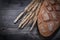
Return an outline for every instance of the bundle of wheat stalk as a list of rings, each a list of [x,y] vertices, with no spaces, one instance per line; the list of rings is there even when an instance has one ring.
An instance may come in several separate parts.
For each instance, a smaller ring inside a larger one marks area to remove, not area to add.
[[[22,19],[19,25],[19,28],[24,28],[24,26],[28,23],[32,23],[33,22],[32,26],[30,30],[30,32],[33,28],[37,20],[38,11],[39,11],[41,3],[40,4],[40,0],[32,0],[32,2],[25,8],[23,12],[22,11],[14,21],[15,24],[21,17],[25,12],[26,14],[26,15],[22,17]]]
[[[29,23],[33,23],[31,28],[30,31],[34,28],[34,26],[36,23],[37,21],[38,25],[38,29],[41,35],[44,35],[42,36],[47,37],[51,35],[56,31],[59,26],[60,22],[60,1],[58,0],[45,0],[42,2],[39,1],[41,0],[32,0],[30,4],[25,8],[23,12],[22,11],[14,21],[15,24],[21,17],[23,14],[24,16],[22,18],[20,24],[19,23],[19,28],[24,28],[25,25]],[[24,15],[24,14],[25,14],[26,15]]]

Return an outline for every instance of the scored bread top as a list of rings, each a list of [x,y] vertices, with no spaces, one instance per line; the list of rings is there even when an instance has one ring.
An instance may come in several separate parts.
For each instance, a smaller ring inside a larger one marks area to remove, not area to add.
[[[38,27],[40,34],[44,36],[45,37],[47,37],[51,35],[58,29],[60,21],[60,3],[56,0],[57,1],[51,0],[44,0],[44,1],[41,7],[38,17]]]

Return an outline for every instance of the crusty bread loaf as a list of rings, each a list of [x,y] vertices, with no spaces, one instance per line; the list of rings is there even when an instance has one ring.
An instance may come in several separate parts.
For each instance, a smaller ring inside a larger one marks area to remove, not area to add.
[[[44,36],[45,37],[47,37],[51,35],[58,29],[59,25],[60,21],[59,23],[60,19],[60,2],[59,4],[58,0],[44,0],[44,1],[41,7],[38,17],[38,27],[40,34]]]

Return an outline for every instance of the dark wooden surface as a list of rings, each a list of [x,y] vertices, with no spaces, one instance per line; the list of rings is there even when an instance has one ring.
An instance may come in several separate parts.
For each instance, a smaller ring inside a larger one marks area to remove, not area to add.
[[[30,0],[0,0],[0,40],[6,40],[4,39],[9,40],[56,40],[60,39],[60,30],[59,28],[53,37],[47,38],[46,39],[41,37],[38,32],[37,26],[36,25],[32,32],[29,32],[30,25],[28,25],[23,29],[18,29],[18,25],[20,21],[16,24],[13,23],[14,19],[18,16],[20,12],[22,12],[27,5],[32,1]]]

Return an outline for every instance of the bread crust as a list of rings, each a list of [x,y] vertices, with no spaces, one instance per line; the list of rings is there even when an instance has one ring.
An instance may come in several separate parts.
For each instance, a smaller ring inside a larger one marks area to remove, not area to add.
[[[50,0],[44,0],[44,1],[41,7],[38,17],[38,27],[39,31],[42,36],[47,37],[53,34],[56,30],[57,29],[58,29],[60,22],[60,4],[57,3],[59,2],[56,2],[53,0],[54,1]]]

